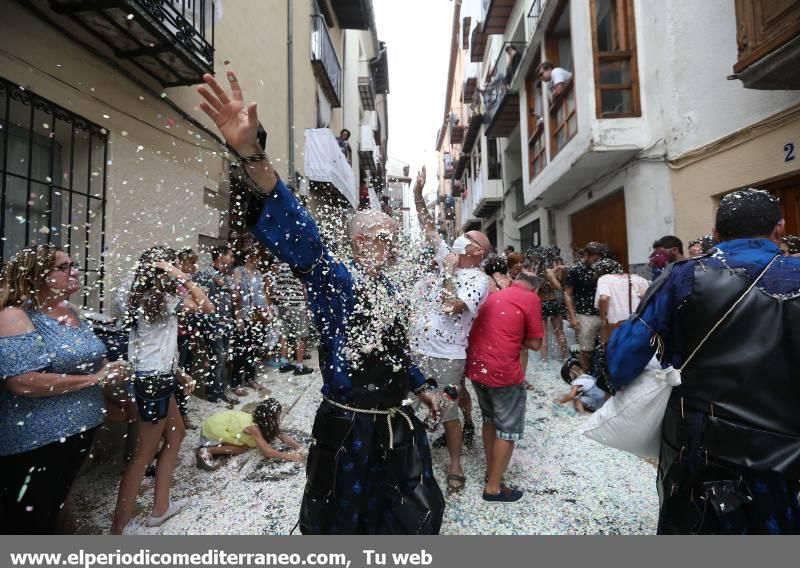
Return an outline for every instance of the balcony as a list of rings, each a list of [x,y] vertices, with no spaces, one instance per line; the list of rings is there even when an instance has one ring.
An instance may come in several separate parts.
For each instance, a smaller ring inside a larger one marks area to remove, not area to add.
[[[358,84],[361,103],[364,110],[375,110],[375,99],[376,95],[375,82],[370,69],[368,61],[360,61],[360,68]]]
[[[482,63],[487,45],[488,35],[482,32],[482,25],[479,21],[474,29],[471,37],[470,60],[473,63]]]
[[[466,130],[464,126],[457,125],[450,127],[450,143],[453,145],[462,145],[465,138],[465,134]]]
[[[593,101],[575,88],[575,84],[572,80],[557,99],[549,103],[546,125],[539,122],[529,130],[528,180],[526,185],[524,203],[528,206],[557,207],[572,198],[577,188],[584,188],[621,167],[632,159],[645,147],[652,144],[642,118],[620,120],[596,118]],[[547,135],[550,139],[549,149],[543,144]],[[579,116],[584,116],[579,130]]]
[[[525,44],[516,42],[505,42],[502,47],[493,68],[491,77],[483,95],[484,104],[486,108],[485,121],[487,125],[486,136],[493,138],[501,138],[510,136],[519,123],[520,100],[518,94],[510,91],[510,86],[516,74]],[[510,48],[517,51],[513,56],[506,51]]]
[[[480,192],[476,192],[473,198],[473,213],[475,218],[486,218],[490,217],[501,208],[503,201],[502,183],[501,180],[482,180],[480,184],[476,183],[476,187],[480,187]]]
[[[475,217],[474,212],[473,190],[475,189],[473,185],[465,194],[462,194],[461,213],[461,219],[462,231],[476,230],[481,228],[481,222],[479,218]]]
[[[462,101],[468,103],[474,100],[481,74],[481,65],[478,63],[474,63],[467,61],[464,64],[464,81],[462,93]]]
[[[768,90],[791,90],[800,89],[800,3],[795,0],[736,0],[738,60],[733,69],[735,74],[731,77],[740,79],[746,88]]]
[[[380,169],[381,159],[380,146],[376,143],[374,128],[372,124],[366,123],[361,125],[360,130],[359,155],[361,167],[365,170],[377,175]],[[374,110],[372,113],[368,113],[368,115],[374,114]],[[369,119],[365,115],[365,121]]]
[[[445,179],[452,179],[455,167],[455,163],[453,159],[451,154],[448,152],[443,155],[444,169],[444,175]]]
[[[325,19],[320,15],[312,16],[311,61],[316,78],[332,107],[337,108],[341,107],[342,67],[330,36]]]
[[[368,0],[335,0],[330,3],[332,9],[340,28],[347,29],[368,30],[370,24],[371,2]],[[319,4],[321,9],[327,11],[327,3],[322,0]],[[332,14],[325,14],[329,16]]]
[[[517,0],[483,0],[483,28],[482,30],[484,34],[504,34],[507,24],[515,6]]]
[[[376,92],[378,94],[389,94],[390,90],[389,82],[388,59],[388,55],[385,42],[379,42],[379,53],[377,57],[370,62],[370,72],[374,79]]]
[[[165,87],[182,86],[201,83],[204,73],[214,73],[214,0],[172,0],[157,2],[150,0],[117,0],[113,2],[103,2],[84,0],[23,0],[23,4],[39,17],[60,28],[68,35],[81,37],[100,51],[109,51],[131,67],[145,73]]]

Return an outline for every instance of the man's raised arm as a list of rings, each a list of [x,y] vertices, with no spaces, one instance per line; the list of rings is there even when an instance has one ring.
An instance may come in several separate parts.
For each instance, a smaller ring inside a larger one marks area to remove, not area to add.
[[[278,183],[278,177],[268,158],[259,145],[257,139],[258,120],[256,102],[245,105],[239,81],[234,72],[228,71],[227,76],[231,89],[230,96],[211,74],[205,74],[203,78],[207,86],[198,87],[198,91],[205,100],[200,107],[214,122],[231,150],[235,153],[246,169],[247,173],[264,195],[271,193]]]
[[[257,141],[258,122],[256,103],[245,105],[241,88],[236,74],[228,70],[227,75],[231,91],[230,96],[214,77],[208,74],[203,76],[207,86],[198,87],[198,91],[205,101],[199,106],[214,122],[224,137],[229,148],[236,156],[248,187],[254,195],[246,195],[247,223],[255,237],[264,244],[280,259],[301,272],[309,272],[319,261],[325,252],[314,220],[286,186],[279,179],[266,154]]]
[[[437,233],[434,221],[425,203],[422,192],[426,182],[426,167],[423,166],[421,173],[418,175],[414,189],[415,204],[419,221],[424,233],[430,237]]]

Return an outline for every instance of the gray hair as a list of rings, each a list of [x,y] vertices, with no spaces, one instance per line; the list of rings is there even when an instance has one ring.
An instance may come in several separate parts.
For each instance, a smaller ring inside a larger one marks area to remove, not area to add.
[[[374,209],[368,209],[355,212],[349,223],[349,233],[351,238],[367,233],[374,228],[390,224],[394,227],[397,227],[397,223],[392,217],[381,211]]]
[[[536,275],[531,272],[521,271],[515,279],[516,281],[525,282],[534,289],[538,289],[541,285],[541,279]]]

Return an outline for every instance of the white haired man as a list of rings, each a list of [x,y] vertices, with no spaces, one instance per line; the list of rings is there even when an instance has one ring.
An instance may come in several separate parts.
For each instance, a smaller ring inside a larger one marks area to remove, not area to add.
[[[312,431],[314,442],[309,452],[306,485],[300,515],[300,530],[305,534],[438,534],[444,511],[444,498],[435,480],[424,426],[402,402],[412,389],[430,407],[434,407],[421,373],[411,365],[400,297],[382,271],[390,257],[398,229],[395,220],[379,211],[357,212],[350,225],[353,259],[346,263],[335,260],[321,241],[316,223],[279,178],[255,138],[258,124],[255,104],[245,105],[237,77],[229,70],[230,96],[210,74],[203,77],[209,86],[197,89],[206,101],[200,106],[217,126],[242,165],[250,192],[247,197],[247,220],[253,234],[302,279],[308,292],[309,304],[321,335],[320,366],[323,378],[322,399]]]
[[[472,403],[465,381],[466,350],[471,327],[481,305],[490,293],[490,278],[479,267],[492,248],[487,236],[478,231],[469,231],[455,240],[451,249],[436,231],[434,222],[421,195],[427,178],[424,167],[417,180],[414,190],[416,207],[421,225],[437,250],[436,259],[440,272],[435,284],[429,289],[425,303],[418,312],[414,327],[412,341],[417,363],[427,378],[434,379],[442,388],[451,383],[459,386],[459,405],[454,407],[442,419],[445,432],[443,439],[437,440],[434,445],[447,444],[450,461],[447,477],[448,494],[463,491],[466,481],[461,463],[462,445],[471,446],[475,430],[472,418]],[[464,426],[462,431],[458,410],[459,406],[464,414]]]

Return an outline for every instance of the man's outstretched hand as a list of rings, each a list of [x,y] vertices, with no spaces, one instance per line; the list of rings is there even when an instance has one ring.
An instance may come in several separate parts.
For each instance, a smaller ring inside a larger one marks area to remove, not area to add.
[[[257,142],[257,133],[258,123],[256,103],[245,105],[241,88],[234,72],[228,70],[227,75],[231,90],[230,96],[214,77],[207,73],[202,77],[208,86],[198,87],[197,91],[206,100],[199,106],[213,121],[222,134],[229,146],[242,155],[252,155],[261,151]]]
[[[255,156],[263,152],[257,141],[258,120],[255,102],[245,105],[241,88],[237,77],[234,72],[228,70],[227,75],[231,90],[230,96],[214,77],[208,74],[203,75],[207,85],[196,89],[205,100],[200,107],[214,122],[231,148],[241,156],[246,157]],[[245,164],[247,175],[260,189],[266,195],[273,190],[278,182],[277,175],[268,160],[260,160]]]
[[[426,166],[423,166],[421,172],[419,172],[417,177],[416,182],[414,189],[415,196],[422,196],[422,192],[426,183]]]

